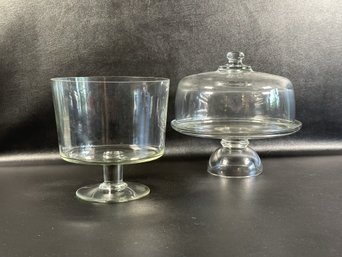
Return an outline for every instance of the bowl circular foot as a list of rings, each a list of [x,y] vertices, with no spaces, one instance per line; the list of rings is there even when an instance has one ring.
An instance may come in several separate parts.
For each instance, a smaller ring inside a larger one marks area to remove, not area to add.
[[[139,199],[146,196],[150,193],[150,189],[146,186],[142,184],[130,182],[123,182],[121,185],[105,183],[98,184],[87,186],[80,188],[76,191],[76,196],[80,199],[90,202],[103,203],[117,203],[130,201]]]

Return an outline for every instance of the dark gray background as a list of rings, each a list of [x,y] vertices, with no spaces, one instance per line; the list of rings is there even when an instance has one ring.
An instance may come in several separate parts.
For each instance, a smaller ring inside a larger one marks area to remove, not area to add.
[[[168,117],[169,123],[174,117],[174,96],[178,81],[183,77],[190,74],[217,69],[219,65],[226,63],[225,54],[229,50],[242,51],[246,54],[245,63],[252,65],[253,70],[267,72],[287,77],[294,83],[297,105],[297,119],[303,122],[303,129],[295,135],[286,138],[252,142],[253,146],[264,155],[296,152],[307,153],[320,151],[333,152],[342,150],[342,100],[341,76],[342,60],[342,4],[340,0],[323,1],[317,0],[295,1],[290,0],[228,1],[211,0],[191,1],[157,1],[145,0],[114,1],[72,0],[68,1],[36,0],[0,0],[0,151],[2,155],[20,152],[57,152],[57,141],[49,78],[59,76],[116,75],[162,76],[171,78],[171,90]],[[190,156],[207,155],[219,145],[218,141],[193,138],[177,134],[168,124],[167,137],[167,155]]]
[[[297,119],[303,122],[303,130],[292,136],[276,139],[252,141],[253,145],[263,156],[342,153],[342,85],[342,0],[247,0],[230,1],[206,0],[160,1],[138,0],[132,1],[78,0],[0,0],[0,256],[73,256],[180,256],[288,257],[299,256],[336,257],[341,255],[341,174],[342,156],[263,158],[264,173],[256,178],[232,180],[219,179],[205,172],[210,152],[219,145],[218,140],[208,140],[184,136],[174,131],[168,126],[166,155],[176,157],[204,157],[192,160],[159,160],[149,163],[125,167],[125,180],[143,183],[151,187],[151,194],[146,198],[128,203],[115,205],[98,205],[75,200],[75,190],[82,186],[100,181],[102,167],[70,165],[51,165],[51,159],[60,160],[57,154],[57,139],[49,78],[59,76],[116,75],[162,76],[171,78],[171,89],[168,122],[174,118],[174,96],[178,81],[186,75],[215,69],[226,62],[225,53],[230,50],[246,52],[246,62],[257,71],[263,71],[288,77],[295,86],[297,105]]]

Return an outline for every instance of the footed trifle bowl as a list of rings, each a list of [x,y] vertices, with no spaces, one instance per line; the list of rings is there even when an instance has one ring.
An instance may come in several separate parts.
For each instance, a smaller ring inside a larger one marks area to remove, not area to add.
[[[175,118],[171,123],[172,127],[179,132],[187,135],[199,137],[221,139],[221,147],[211,155],[208,166],[208,172],[216,176],[236,178],[256,176],[263,172],[262,163],[257,153],[248,146],[250,139],[260,139],[290,135],[301,129],[301,122],[295,120],[295,101],[292,83],[286,78],[279,76],[253,71],[251,67],[242,63],[244,56],[243,52],[227,52],[228,63],[219,67],[217,71],[202,73],[188,76],[179,81],[175,103]]]
[[[63,159],[69,162],[80,164],[103,165],[103,172],[104,182],[97,184],[83,187],[77,190],[76,194],[78,198],[92,202],[108,203],[125,202],[141,198],[149,194],[150,190],[147,186],[137,183],[123,181],[123,165],[140,163],[155,160],[163,155],[165,147],[165,135],[169,86],[169,79],[150,77],[67,77],[52,79],[52,87],[60,154]]]

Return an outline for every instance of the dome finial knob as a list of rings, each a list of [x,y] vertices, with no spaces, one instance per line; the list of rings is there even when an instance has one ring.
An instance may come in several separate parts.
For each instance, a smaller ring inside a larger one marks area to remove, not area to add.
[[[240,65],[242,64],[242,60],[243,60],[245,56],[243,52],[237,52],[233,51],[235,52],[229,52],[227,53],[228,63],[231,64],[240,64]]]

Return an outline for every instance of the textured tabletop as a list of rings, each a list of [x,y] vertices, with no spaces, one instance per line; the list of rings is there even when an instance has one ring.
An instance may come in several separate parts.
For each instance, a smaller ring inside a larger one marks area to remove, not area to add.
[[[223,179],[206,174],[206,160],[179,161],[160,160],[149,163],[126,166],[124,174],[126,181],[137,181],[147,184],[151,189],[151,195],[138,201],[112,205],[92,204],[75,199],[75,190],[81,186],[98,182],[102,179],[101,168],[96,166],[82,166],[69,164],[57,165],[27,165],[0,167],[0,256],[6,257],[17,256],[69,256],[73,257],[84,256],[104,257],[109,256],[144,256],[153,257],[212,256],[255,257],[264,256],[281,257],[285,256],[316,257],[342,256],[342,156],[310,157],[274,158],[263,159],[264,173],[257,178],[239,179]]]

